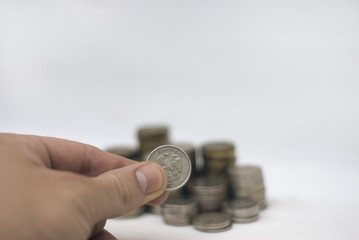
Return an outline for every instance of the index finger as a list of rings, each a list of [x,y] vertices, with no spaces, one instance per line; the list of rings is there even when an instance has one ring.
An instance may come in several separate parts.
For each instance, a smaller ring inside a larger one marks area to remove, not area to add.
[[[39,138],[45,147],[46,152],[43,158],[47,159],[48,167],[55,169],[70,171],[92,176],[96,176],[113,169],[121,168],[138,162],[126,158],[103,151],[95,147],[90,145],[68,140],[49,137],[39,137]]]

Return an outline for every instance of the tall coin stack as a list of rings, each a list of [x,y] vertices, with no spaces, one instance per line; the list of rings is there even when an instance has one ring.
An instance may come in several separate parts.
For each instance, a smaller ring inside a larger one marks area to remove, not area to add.
[[[200,211],[205,212],[216,211],[221,210],[222,205],[223,201],[227,198],[227,180],[221,177],[216,177],[212,176],[210,177],[198,177],[194,179],[189,184],[189,189],[193,196],[197,199]]]
[[[235,148],[233,143],[229,142],[210,142],[202,145],[202,152],[204,164],[204,173],[207,175],[226,175],[228,167],[234,166],[235,162]]]
[[[145,126],[147,127],[143,127],[139,128],[137,134],[140,146],[140,150],[143,160],[145,160],[147,156],[151,151],[160,146],[169,144],[169,133],[168,127],[164,126]]]
[[[190,198],[168,198],[166,202],[162,205],[162,217],[164,222],[170,225],[180,226],[191,225],[192,223],[192,218],[196,215],[198,211],[197,204],[196,200],[192,197]]]
[[[240,165],[229,169],[229,176],[231,188],[235,198],[240,199],[253,199],[259,205],[260,209],[264,209],[266,206],[265,189],[262,171],[259,166],[251,165]]]

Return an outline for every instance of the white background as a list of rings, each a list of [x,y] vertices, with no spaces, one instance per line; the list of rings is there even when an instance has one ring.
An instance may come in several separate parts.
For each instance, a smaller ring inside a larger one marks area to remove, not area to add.
[[[136,131],[139,126],[160,123],[170,125],[172,141],[190,141],[198,146],[209,140],[224,139],[236,142],[238,163],[253,163],[262,166],[265,176],[269,208],[261,213],[261,219],[255,223],[235,226],[231,231],[219,234],[207,234],[195,231],[191,226],[181,228],[164,225],[160,218],[148,215],[129,221],[109,220],[107,228],[120,239],[301,239],[358,239],[359,235],[359,126],[359,2],[347,0],[269,1],[260,0],[122,1],[108,0],[16,1],[0,0],[0,131],[44,135],[71,139],[92,144],[101,148],[115,144],[137,144]]]

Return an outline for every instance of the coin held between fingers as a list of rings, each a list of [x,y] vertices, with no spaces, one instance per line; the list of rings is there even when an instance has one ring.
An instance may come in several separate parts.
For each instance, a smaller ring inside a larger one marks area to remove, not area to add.
[[[190,177],[191,173],[191,163],[189,158],[185,152],[181,149],[175,146],[171,145],[163,145],[158,147],[151,152],[148,157],[146,161],[152,161],[157,163],[163,167],[166,172],[168,181],[166,189],[170,191],[175,190],[182,187],[186,183]]]

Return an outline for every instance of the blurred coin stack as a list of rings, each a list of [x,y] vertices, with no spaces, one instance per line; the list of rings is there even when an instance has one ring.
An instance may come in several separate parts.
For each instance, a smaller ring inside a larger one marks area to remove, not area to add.
[[[235,198],[240,199],[253,199],[259,205],[260,209],[264,209],[266,207],[265,190],[262,171],[259,166],[251,165],[240,165],[235,167],[229,168],[229,173],[230,185]]]
[[[204,212],[217,211],[221,210],[222,205],[224,200],[227,199],[227,180],[221,177],[209,176],[204,177],[198,177],[193,179],[189,184],[189,189],[191,194],[197,199],[200,211]]]
[[[169,131],[168,127],[164,126],[145,126],[147,127],[142,127],[138,129],[137,134],[140,147],[140,150],[143,160],[146,160],[146,158],[151,151],[160,146],[169,144]]]
[[[232,223],[231,218],[228,214],[224,213],[216,212],[213,212],[209,213],[203,213],[198,215],[194,217],[193,222],[194,227],[198,230],[200,231],[207,232],[222,232],[231,229]]]
[[[202,152],[204,164],[204,173],[207,175],[227,175],[227,168],[234,166],[235,162],[235,148],[233,143],[229,142],[210,142],[202,145]]]
[[[223,208],[224,212],[228,213],[231,217],[232,221],[236,223],[246,223],[253,222],[257,220],[258,220],[259,208],[258,204],[253,200],[249,199],[234,199],[236,200],[231,200],[224,202]]]
[[[181,197],[175,198],[171,197],[173,198],[168,198],[166,202],[162,205],[162,217],[164,222],[170,225],[180,226],[191,225],[192,223],[192,218],[196,215],[198,211],[197,204],[196,200],[192,197],[190,198],[183,198]]]

